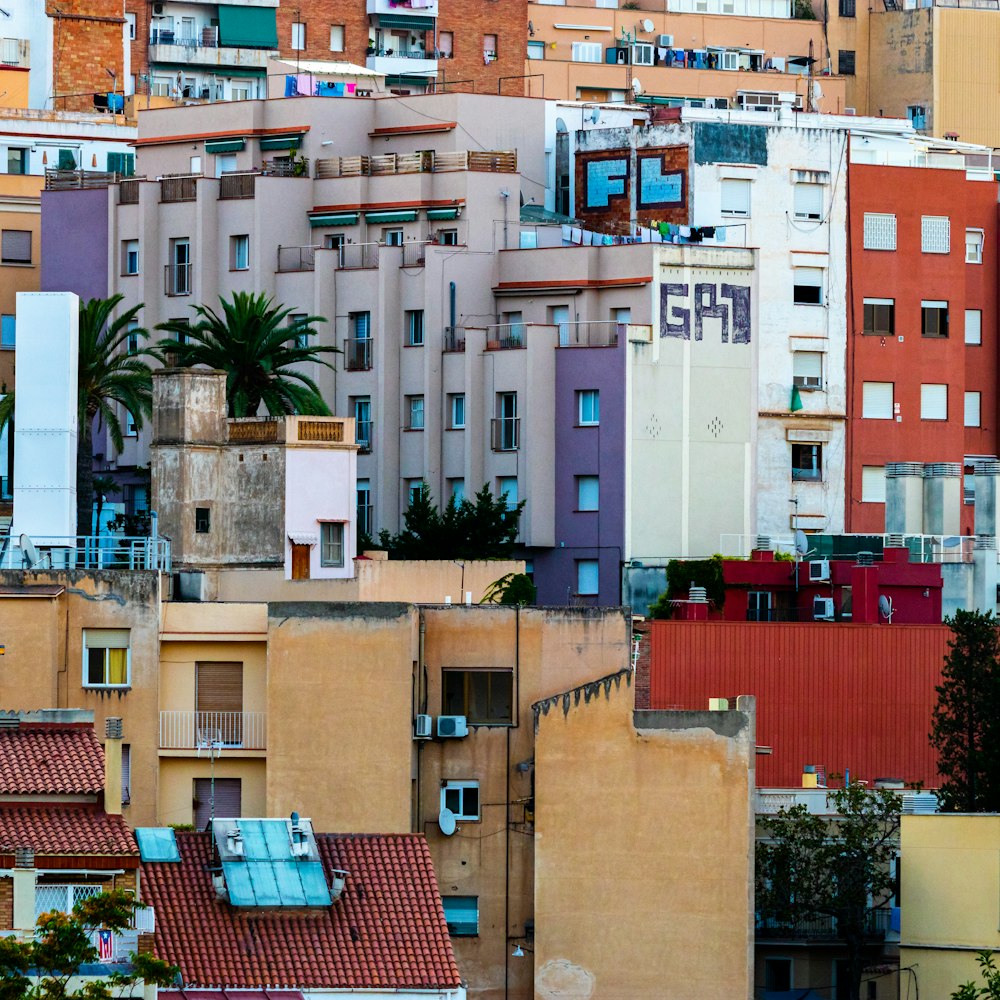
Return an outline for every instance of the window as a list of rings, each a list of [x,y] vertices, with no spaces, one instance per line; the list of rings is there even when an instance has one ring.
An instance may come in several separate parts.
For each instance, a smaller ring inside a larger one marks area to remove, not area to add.
[[[127,806],[130,802],[130,744],[123,743],[121,748],[122,752],[122,781],[121,788],[122,804]]]
[[[820,221],[823,215],[824,193],[824,185],[811,183],[794,183],[794,215],[797,220]]]
[[[863,227],[863,249],[896,251],[896,214],[865,213]]]
[[[793,269],[793,302],[797,304],[822,305],[824,300],[823,295],[823,283],[824,273],[822,268],[798,267]]]
[[[306,24],[302,22],[293,22],[291,26],[291,48],[294,50],[305,50],[306,46]]]
[[[922,312],[922,335],[926,338],[948,338],[948,302],[939,300],[923,300],[921,304]]]
[[[214,791],[214,816],[221,818],[239,818],[242,814],[241,791],[241,779],[215,777],[214,781],[210,778],[194,778],[193,801],[194,810],[193,821],[196,830],[205,830],[213,813],[212,799]]]
[[[220,178],[223,174],[237,171],[237,157],[235,153],[229,153],[227,154],[215,154],[215,174],[216,178]]]
[[[16,315],[6,314],[0,317],[0,347],[7,348],[12,348],[16,347]]]
[[[793,987],[792,968],[792,960],[787,958],[769,958],[764,959],[765,981],[765,990],[772,991],[791,991]]]
[[[403,229],[383,229],[382,234],[382,242],[387,246],[402,246],[403,242]]]
[[[516,451],[519,447],[519,423],[516,392],[497,392],[496,397],[496,416],[493,422],[492,433],[492,450],[497,451]]]
[[[139,321],[136,319],[131,319],[128,323],[127,353],[131,355],[138,353],[139,349],[139,335],[135,332],[139,327]]]
[[[130,41],[134,41],[136,38],[136,14],[126,12],[125,17],[128,34],[127,36]]]
[[[894,334],[894,299],[865,298],[863,306],[863,333],[867,335],[889,336]]]
[[[128,629],[83,629],[83,687],[128,687],[130,683],[130,655],[129,638],[130,634]]]
[[[945,254],[950,253],[950,219],[946,217],[934,217],[922,216],[921,221],[921,249],[922,253]]]
[[[793,384],[800,389],[807,390],[821,390],[823,386],[822,370],[823,366],[823,356],[821,352],[795,351],[793,355]]]
[[[527,44],[527,58],[530,60],[544,60],[545,54],[546,43],[539,41],[533,41],[529,40]]]
[[[372,444],[372,434],[371,405],[370,396],[353,397],[353,413],[355,421],[355,439],[358,444],[360,453],[370,453]]]
[[[517,507],[518,502],[518,482],[517,477],[500,477],[497,481],[497,496],[502,499],[505,499],[507,509],[511,510]]]
[[[483,39],[483,51],[484,61],[488,63],[494,61],[498,58],[498,36],[495,34],[484,34]]]
[[[28,156],[29,151],[25,148],[17,148],[9,147],[7,151],[7,173],[21,175],[27,174],[29,161]]]
[[[220,742],[224,745],[238,747],[243,745],[243,662],[197,662],[195,677],[196,726],[195,739],[197,743]]]
[[[234,83],[231,86],[231,100],[238,101],[249,100],[250,96],[250,88],[247,86],[238,85]]]
[[[449,399],[450,429],[465,429],[465,393],[462,394],[450,394]]]
[[[856,0],[839,0],[839,16],[844,17],[856,17]]]
[[[408,420],[406,430],[424,430],[424,397],[420,395],[406,397]]]
[[[341,52],[345,50],[344,42],[345,32],[344,25],[331,25],[330,30],[330,52]]]
[[[370,339],[370,312],[353,312],[349,314],[349,322],[353,338],[361,340]]]
[[[194,155],[189,158],[190,174],[201,174],[202,168],[202,157],[199,155]]]
[[[454,814],[456,820],[463,821],[480,821],[480,806],[479,781],[462,781],[448,780],[443,785],[441,792],[441,810],[448,809]]]
[[[747,621],[762,621],[766,622],[774,620],[774,615],[772,614],[773,596],[771,592],[761,591],[748,591]]]
[[[855,50],[838,50],[838,70],[840,75],[855,75],[856,57]]]
[[[602,62],[602,47],[600,43],[588,42],[573,42],[571,48],[571,61],[589,63],[598,63]]]
[[[452,478],[447,481],[449,496],[454,499],[457,505],[461,503],[465,498],[465,483],[464,478]]]
[[[320,556],[320,565],[324,567],[344,567],[344,524],[339,522],[324,522],[320,524],[321,532],[320,543],[321,547]]]
[[[920,389],[921,410],[920,415],[922,420],[946,421],[947,417],[948,384],[921,384]]]
[[[596,596],[599,592],[599,565],[598,560],[588,560],[577,560],[576,564],[577,574],[577,594],[581,596]]]
[[[599,476],[576,476],[577,490],[577,511],[599,511]]]
[[[454,33],[450,31],[440,31],[438,35],[439,54],[441,58],[453,58]]]
[[[420,500],[424,484],[421,478],[406,480],[407,502],[409,507]]]
[[[357,529],[359,536],[372,536],[372,510],[370,481],[366,479],[358,479],[356,486],[356,501]]]
[[[210,533],[211,513],[210,508],[204,507],[197,507],[195,510],[195,529],[196,533]]]
[[[725,217],[736,217],[745,218],[750,216],[750,201],[751,181],[743,179],[722,179],[721,184],[721,215]]]
[[[583,426],[597,426],[599,422],[599,390],[592,389],[577,391],[578,413],[578,425]]]
[[[57,169],[75,170],[77,165],[74,150],[70,149],[58,149],[58,156]]]
[[[513,676],[511,670],[467,670],[445,669],[442,673],[442,715],[464,715],[470,724],[483,725],[509,725],[513,722],[512,705]]]
[[[965,238],[966,252],[965,257],[966,263],[983,264],[983,254],[984,234],[983,230],[975,229],[967,229]]]
[[[424,346],[424,310],[411,310],[406,312],[407,346]]]
[[[458,229],[439,230],[438,236],[438,240],[441,245],[445,245],[454,246],[458,245]]]
[[[472,896],[443,896],[442,901],[449,934],[453,936],[478,936],[478,897]]]
[[[982,314],[980,310],[965,310],[965,343],[971,345],[980,345],[982,342]]]
[[[298,349],[307,348],[309,345],[309,338],[312,331],[306,326],[294,334],[294,347]],[[287,318],[287,322],[289,326],[294,326],[302,323],[309,318],[307,313],[290,313]]]
[[[822,480],[822,445],[811,443],[791,443],[792,481],[818,482]]]
[[[886,479],[884,466],[862,466],[862,502],[884,503],[886,498]]]
[[[188,328],[190,324],[190,319],[187,317],[175,317],[169,319],[169,322],[179,324],[184,328]],[[185,332],[180,332],[175,335],[175,338],[179,343],[184,344],[188,343],[188,334]]]
[[[654,65],[654,58],[653,45],[646,43],[640,43],[632,45],[632,64],[638,66],[650,66]]]
[[[171,262],[168,266],[167,273],[167,295],[191,295],[191,251],[189,239],[184,238],[170,240],[170,252]]]
[[[964,397],[964,426],[969,427],[980,427],[981,423],[981,393],[977,391],[966,391]]]
[[[862,388],[862,418],[867,419],[879,419],[892,420],[894,413],[894,383],[884,382],[864,382]]]
[[[249,235],[235,235],[230,238],[230,269],[235,271],[244,270],[249,270]]]
[[[30,230],[5,230],[0,233],[0,263],[30,264],[32,257],[32,234]]]
[[[122,258],[121,273],[126,276],[139,274],[139,240],[126,240],[122,242]]]

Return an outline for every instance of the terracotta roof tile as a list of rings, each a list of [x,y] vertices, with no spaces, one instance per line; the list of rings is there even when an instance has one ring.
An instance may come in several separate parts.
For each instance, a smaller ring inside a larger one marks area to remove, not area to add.
[[[317,835],[316,839],[328,876],[331,868],[350,872],[343,894],[330,908],[311,910],[238,910],[217,899],[206,866],[211,860],[211,841],[206,833],[180,833],[176,835],[182,863],[143,863],[143,898],[156,909],[156,955],[179,966],[186,985],[206,987],[290,987],[302,989],[430,989],[457,988],[461,981],[447,930],[429,849],[421,835]]]
[[[122,816],[106,814],[98,805],[64,804],[25,804],[0,805],[0,855],[10,854],[17,847],[30,847],[39,855],[114,855],[138,856],[138,848],[132,833]]]
[[[45,725],[0,729],[0,794],[15,795],[72,794],[97,794],[104,788],[104,754],[91,726],[74,726]]]

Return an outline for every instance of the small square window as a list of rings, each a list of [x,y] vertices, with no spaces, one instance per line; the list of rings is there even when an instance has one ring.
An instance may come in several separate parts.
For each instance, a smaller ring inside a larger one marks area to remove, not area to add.
[[[948,384],[920,384],[920,414],[921,420],[936,421],[946,421],[948,417]]]
[[[330,32],[330,52],[341,52],[345,50],[344,42],[345,34],[345,30],[344,25],[331,25]]]
[[[406,397],[407,401],[407,411],[408,421],[406,429],[413,431],[424,430],[424,397],[421,395]]]
[[[30,264],[32,260],[32,232],[28,230],[12,230],[4,229],[0,234],[0,263]]]
[[[478,781],[461,781],[449,780],[444,783],[441,790],[441,810],[448,809],[454,814],[456,820],[463,821],[480,821],[480,798]]]
[[[797,220],[812,221],[821,221],[823,216],[824,198],[824,185],[811,183],[794,183],[794,215]]]
[[[838,50],[838,70],[841,75],[848,75],[853,76],[856,72],[856,55],[855,50]]]
[[[950,219],[946,217],[934,217],[922,216],[921,221],[921,249],[922,253],[943,254],[950,254]]]
[[[465,393],[460,394],[453,394],[449,396],[450,424],[450,429],[464,429],[466,424],[465,406],[466,402]]]
[[[406,314],[407,346],[424,346],[424,310],[408,310]]]
[[[862,471],[862,502],[886,503],[886,478],[884,466],[863,466]]]
[[[245,270],[249,270],[249,235],[235,235],[230,238],[230,269],[236,271]]]
[[[744,179],[722,179],[721,184],[721,216],[728,217],[746,218],[750,216],[751,192],[751,181]]]
[[[7,151],[7,174],[24,175],[28,173],[29,156],[29,152],[27,148],[19,148],[9,147]]]
[[[822,268],[800,267],[793,269],[793,303],[804,305],[824,305],[823,289],[824,272]]]
[[[211,513],[210,508],[199,507],[195,509],[195,529],[196,533],[209,533],[210,529]]]
[[[795,351],[793,355],[793,385],[801,390],[823,390],[823,356],[821,352]]]
[[[865,298],[863,305],[863,331],[864,335],[887,336],[894,335],[894,299]]]
[[[470,725],[510,725],[513,720],[513,673],[509,670],[474,669],[470,670],[444,669],[442,673],[442,715],[464,715]]]
[[[792,465],[792,480],[806,482],[822,482],[822,445],[811,443],[793,443],[791,459]]]
[[[892,420],[894,413],[894,383],[884,382],[862,382],[862,419],[879,419]]]
[[[452,246],[458,245],[458,229],[447,229],[439,231],[438,236],[439,245]]]
[[[320,564],[324,567],[344,567],[344,524],[339,522],[321,522],[320,553]]]
[[[577,574],[577,595],[582,596],[597,596],[599,592],[599,560],[588,560],[577,560],[576,564]]]
[[[442,902],[449,934],[453,936],[477,936],[479,932],[478,896],[442,896]]]
[[[403,229],[383,229],[382,234],[382,242],[387,246],[402,246],[403,242]]]
[[[966,263],[983,264],[983,256],[984,234],[983,230],[973,229],[967,229],[965,238],[966,246],[966,258]]]
[[[530,60],[544,60],[545,56],[546,42],[534,41],[529,40],[527,44],[527,58]]]
[[[965,343],[968,345],[981,345],[982,341],[982,314],[980,310],[965,310]]]
[[[599,476],[587,475],[576,477],[577,489],[577,511],[599,511]]]
[[[895,214],[879,213],[864,213],[863,230],[863,247],[867,250],[883,250],[896,251],[897,227]]]
[[[941,339],[948,337],[948,305],[947,301],[931,300],[923,300],[921,304],[922,312],[922,336],[926,338]]]
[[[598,426],[600,418],[599,390],[592,389],[577,391],[578,409],[578,422],[580,426]]]
[[[130,686],[130,633],[128,629],[83,629],[83,681],[84,687],[113,687],[122,688]]]
[[[128,276],[139,275],[139,240],[126,240],[122,242],[122,274]]]

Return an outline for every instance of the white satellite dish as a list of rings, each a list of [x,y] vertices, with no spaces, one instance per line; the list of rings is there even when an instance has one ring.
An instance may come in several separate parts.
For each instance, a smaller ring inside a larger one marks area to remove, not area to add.
[[[643,93],[643,88],[640,81],[638,79],[634,79],[632,83],[632,89],[635,96],[637,97]]]
[[[647,18],[642,20],[641,25],[642,29],[644,33],[652,33],[654,29],[654,22],[650,19]]]
[[[440,810],[438,821],[441,832],[446,836],[450,836],[454,834],[457,828],[457,821],[454,812],[445,806]]]
[[[892,603],[891,599],[885,595],[880,595],[878,605],[879,603],[879,612],[881,616],[891,623],[893,611]]]
[[[806,534],[800,529],[796,529],[795,534],[795,550],[798,555],[803,556],[807,554],[809,549],[808,538]]]
[[[593,124],[597,124],[599,120],[600,116],[600,107],[595,107],[591,109],[590,116],[590,120]]]
[[[40,561],[40,556],[34,544],[29,535],[22,533],[19,538],[19,546],[21,550],[24,568],[28,569],[32,569],[39,565]]]

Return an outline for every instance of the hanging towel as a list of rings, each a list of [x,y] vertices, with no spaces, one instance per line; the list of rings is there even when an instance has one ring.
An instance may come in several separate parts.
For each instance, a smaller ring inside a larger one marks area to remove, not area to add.
[[[583,235],[583,245],[588,246],[593,245],[594,240],[594,236],[593,232],[584,230]]]
[[[608,246],[613,245],[613,239],[611,235],[607,234],[603,236],[602,243],[603,245]]]
[[[356,90],[356,84],[352,83],[346,83],[346,91],[348,95],[354,95]]]
[[[297,96],[296,79],[295,75],[289,75],[285,77],[285,88],[284,97],[292,97]]]
[[[578,245],[582,244],[582,230],[578,228],[572,228],[572,243]]]
[[[562,230],[562,241],[567,244],[572,243],[571,227],[565,223],[561,228]]]
[[[686,239],[691,237],[691,228],[687,226],[679,226],[679,232],[680,236]]]
[[[296,87],[299,96],[309,96],[313,94],[312,79],[311,74],[298,74],[296,77]]]
[[[715,227],[715,236],[716,242],[725,242],[727,238],[727,231],[726,227]]]

